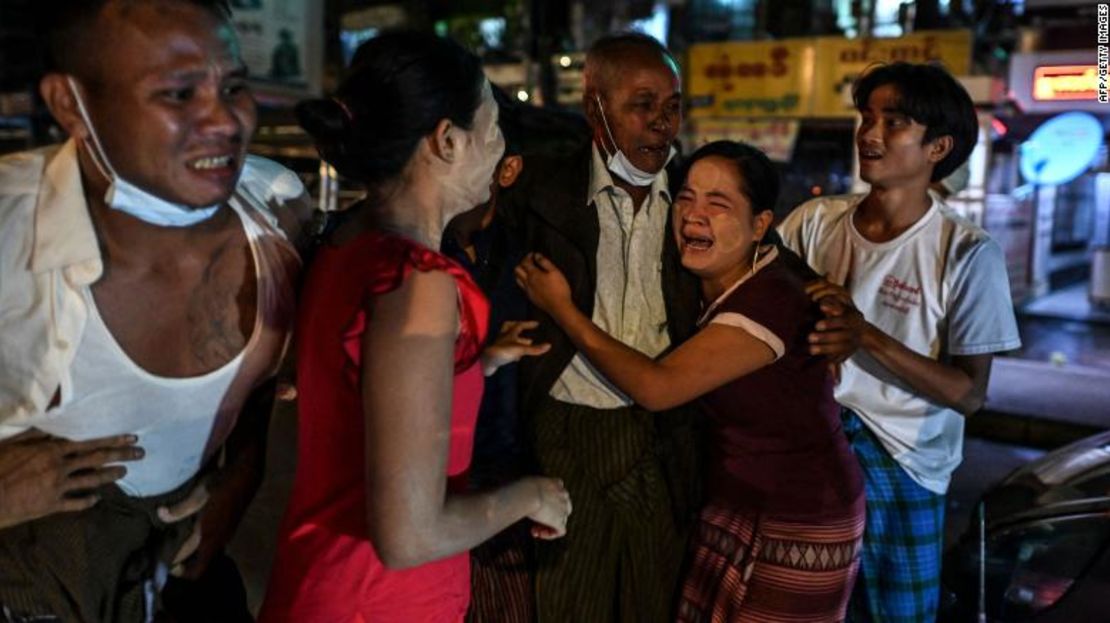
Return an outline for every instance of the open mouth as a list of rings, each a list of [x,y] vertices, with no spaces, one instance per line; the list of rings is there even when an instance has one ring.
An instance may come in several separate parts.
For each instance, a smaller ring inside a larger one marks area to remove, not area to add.
[[[669,149],[669,145],[665,144],[657,146],[650,146],[640,147],[639,151],[643,153],[648,154],[664,156],[668,153]]]
[[[683,232],[682,237],[684,250],[696,251],[699,252],[706,251],[713,247],[714,243],[713,239],[709,237],[690,233]]]
[[[231,168],[235,162],[235,158],[231,155],[220,155],[218,156],[211,156],[195,159],[187,162],[187,166],[191,169],[203,172]]]
[[[862,146],[859,150],[859,154],[860,160],[872,161],[876,161],[882,159],[882,153],[877,150],[869,148],[862,148]]]

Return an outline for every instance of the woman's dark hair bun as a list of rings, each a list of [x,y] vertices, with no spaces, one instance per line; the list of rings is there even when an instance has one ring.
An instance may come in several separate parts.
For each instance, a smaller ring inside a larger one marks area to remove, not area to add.
[[[432,132],[441,120],[448,119],[455,125],[469,129],[481,101],[482,86],[485,80],[480,60],[452,40],[416,31],[395,31],[382,34],[364,43],[356,52],[351,66],[333,98],[310,100],[297,105],[296,114],[301,124],[313,138],[321,155],[345,177],[373,186],[399,175],[411,157],[420,139]]]
[[[334,152],[333,145],[341,144],[344,136],[350,131],[347,115],[337,101],[331,98],[306,100],[297,104],[294,111],[299,123],[315,140],[322,156],[327,152]]]

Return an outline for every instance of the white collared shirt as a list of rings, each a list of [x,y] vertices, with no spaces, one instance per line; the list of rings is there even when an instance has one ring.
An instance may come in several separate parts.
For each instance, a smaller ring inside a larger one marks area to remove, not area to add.
[[[596,144],[593,146],[588,199],[596,207],[599,223],[599,242],[597,250],[597,275],[592,320],[601,329],[623,343],[651,357],[659,356],[670,344],[662,285],[662,254],[671,199],[667,187],[667,174],[664,169],[656,177],[640,210],[634,210],[632,199],[627,192],[615,185]],[[560,401],[603,409],[632,405],[633,401],[601,375],[581,353],[577,353],[552,387],[550,396]]]

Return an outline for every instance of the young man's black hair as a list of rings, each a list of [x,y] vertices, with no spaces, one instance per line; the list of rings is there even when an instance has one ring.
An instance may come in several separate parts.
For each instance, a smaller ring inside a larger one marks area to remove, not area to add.
[[[896,88],[900,97],[900,110],[916,122],[927,127],[922,142],[927,143],[947,134],[952,137],[953,147],[949,154],[935,166],[930,181],[935,182],[945,178],[967,160],[977,142],[978,123],[973,102],[964,87],[947,71],[936,65],[898,62],[876,66],[865,72],[856,82],[853,89],[853,100],[857,110],[864,110],[872,92],[882,86],[890,84]]]

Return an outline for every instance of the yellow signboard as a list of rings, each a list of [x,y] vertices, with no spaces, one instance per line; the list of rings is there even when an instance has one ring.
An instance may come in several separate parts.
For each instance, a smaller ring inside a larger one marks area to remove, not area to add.
[[[690,117],[796,117],[809,115],[812,98],[813,49],[810,38],[770,42],[740,42],[697,44],[690,48],[687,90]]]
[[[862,71],[873,64],[896,61],[920,62],[939,62],[955,76],[969,74],[971,55],[971,32],[966,30],[940,31],[921,31],[896,38],[847,39],[840,37],[827,37],[769,41],[695,44],[689,51],[686,87],[690,118],[753,117],[853,117],[856,113],[851,98],[851,85]]]
[[[880,38],[848,39],[836,37],[824,37],[816,39],[816,69],[814,99],[811,115],[819,117],[853,117],[856,111],[851,99],[851,86],[858,75],[871,65],[901,61],[917,63],[939,62],[951,73],[956,76],[969,74],[972,41],[970,30],[948,30],[944,31],[921,31],[896,38]]]

